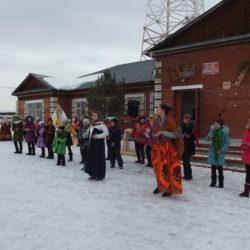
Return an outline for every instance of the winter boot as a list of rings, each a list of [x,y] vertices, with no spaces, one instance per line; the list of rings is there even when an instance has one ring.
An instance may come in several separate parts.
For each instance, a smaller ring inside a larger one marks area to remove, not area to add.
[[[219,181],[219,188],[223,188],[224,186],[224,177],[225,176],[221,175],[218,177]]]
[[[42,152],[40,156],[41,158],[45,158],[45,149],[43,147],[41,150]]]
[[[159,191],[157,187],[153,192],[154,195],[155,193],[155,195],[159,194]]]
[[[164,192],[162,195],[162,197],[168,197],[172,195],[172,193],[168,193]]]
[[[17,142],[14,142],[15,150],[17,151],[13,152],[17,154],[19,151]]]
[[[215,187],[216,186],[217,178],[216,174],[212,174],[211,177],[211,182],[210,187]]]
[[[210,187],[215,187],[216,185],[217,179],[216,170],[216,166],[213,166],[212,164],[211,169],[211,174],[212,172],[211,177],[211,182]]]
[[[18,154],[22,154],[22,143],[21,141],[19,145],[20,147],[18,153]]]
[[[241,197],[245,197],[249,198],[250,186],[250,184],[245,184],[244,191],[238,195]]]
[[[63,156],[62,155],[61,166],[65,166],[65,156]]]
[[[69,154],[69,160],[67,161],[73,161],[73,154]]]

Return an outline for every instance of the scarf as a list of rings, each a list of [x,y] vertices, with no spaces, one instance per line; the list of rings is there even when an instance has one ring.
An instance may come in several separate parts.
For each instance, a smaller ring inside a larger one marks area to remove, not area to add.
[[[219,151],[222,147],[223,143],[223,131],[221,129],[219,130],[216,129],[214,132],[214,143],[213,141],[214,152],[215,160],[218,161],[219,157]]]

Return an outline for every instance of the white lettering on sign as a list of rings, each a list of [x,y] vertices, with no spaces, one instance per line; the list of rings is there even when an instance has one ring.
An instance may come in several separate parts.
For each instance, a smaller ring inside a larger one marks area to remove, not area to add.
[[[202,74],[205,75],[218,75],[220,72],[220,63],[218,62],[210,62],[208,63],[203,63],[202,66]]]

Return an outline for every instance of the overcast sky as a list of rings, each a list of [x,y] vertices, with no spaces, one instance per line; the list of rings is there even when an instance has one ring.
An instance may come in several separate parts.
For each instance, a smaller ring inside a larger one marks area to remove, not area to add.
[[[140,60],[140,54],[142,38],[142,28],[144,24],[146,9],[146,0],[55,0],[0,0],[0,28],[1,32],[0,45],[0,111],[14,111],[16,99],[9,95],[13,90],[27,75],[30,72],[49,75],[64,78],[71,78],[105,68],[113,65]],[[221,1],[219,0],[205,0],[206,10]]]

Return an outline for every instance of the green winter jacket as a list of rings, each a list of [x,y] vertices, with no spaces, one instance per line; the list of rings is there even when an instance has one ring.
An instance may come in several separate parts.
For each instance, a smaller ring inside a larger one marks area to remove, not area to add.
[[[67,136],[67,132],[65,131],[63,131],[61,135],[60,134],[59,136],[57,131],[54,139],[53,142],[53,144],[54,152],[60,155],[65,155],[66,153],[66,148]]]
[[[19,141],[23,141],[24,135],[23,131],[24,127],[22,122],[21,121],[17,123],[13,123],[12,126],[13,136],[13,140],[14,142]]]

